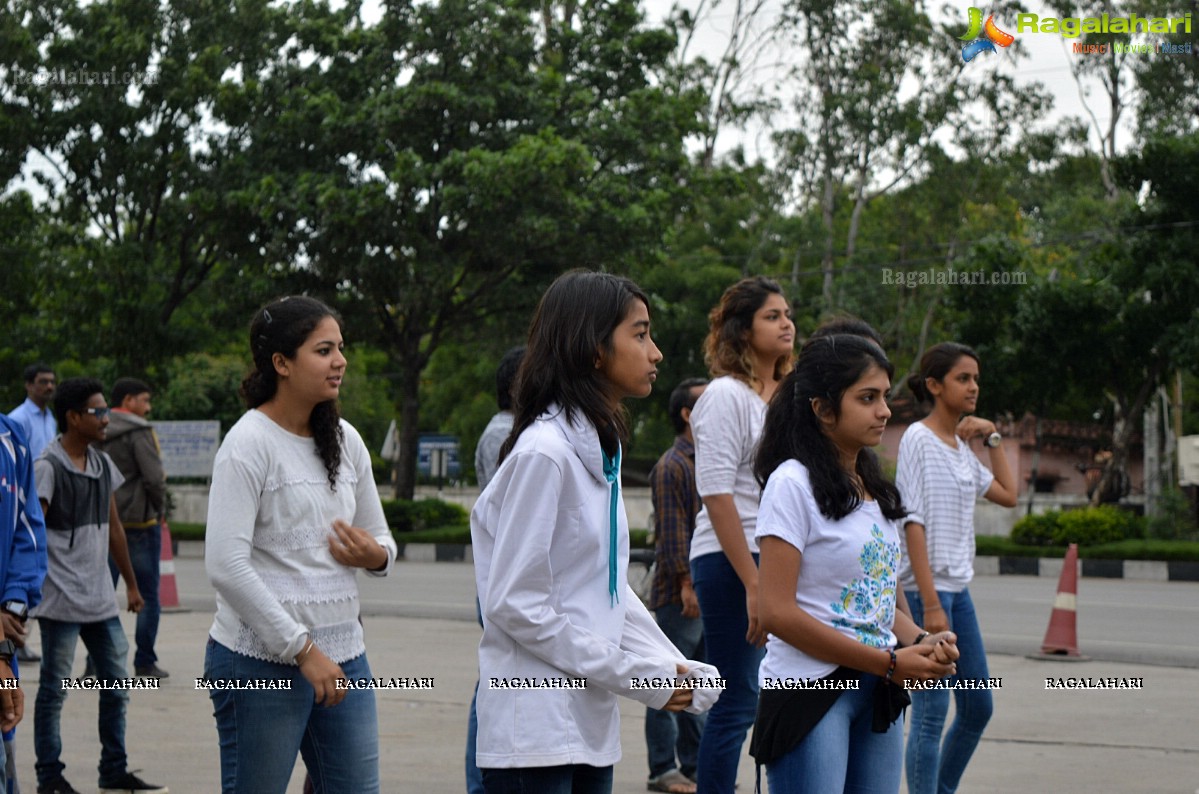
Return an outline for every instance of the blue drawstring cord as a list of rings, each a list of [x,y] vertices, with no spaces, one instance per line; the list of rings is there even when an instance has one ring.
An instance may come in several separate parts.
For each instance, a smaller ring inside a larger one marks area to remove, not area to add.
[[[620,601],[617,589],[617,514],[619,491],[619,475],[621,459],[621,451],[619,445],[614,460],[603,452],[603,469],[605,478],[610,485],[610,529],[609,566],[609,590],[612,608]]]

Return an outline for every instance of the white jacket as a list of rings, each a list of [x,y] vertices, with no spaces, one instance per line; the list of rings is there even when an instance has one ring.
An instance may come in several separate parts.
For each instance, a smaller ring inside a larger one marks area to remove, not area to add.
[[[485,626],[479,650],[477,763],[480,768],[536,767],[581,764],[604,767],[620,761],[618,693],[658,709],[671,698],[672,689],[634,688],[633,680],[677,678],[676,662],[695,669],[667,639],[627,583],[629,536],[623,498],[618,503],[617,562],[619,602],[613,605],[608,586],[610,486],[604,478],[601,446],[594,426],[580,415],[570,424],[561,410],[554,405],[521,434],[515,446],[477,502],[471,520],[476,579]],[[515,681],[518,687],[585,678],[584,689],[500,688]],[[705,675],[719,675],[712,666],[702,665]]]

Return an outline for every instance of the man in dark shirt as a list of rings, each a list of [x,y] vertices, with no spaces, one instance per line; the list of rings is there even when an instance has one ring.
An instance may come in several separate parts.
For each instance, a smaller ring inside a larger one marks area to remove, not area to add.
[[[650,474],[656,548],[654,577],[647,607],[654,612],[660,627],[685,658],[702,660],[702,626],[697,598],[691,584],[689,556],[696,515],[702,507],[695,480],[694,440],[689,422],[692,409],[707,383],[704,379],[694,378],[683,381],[670,393],[669,414],[677,434],[674,443],[656,463]],[[647,709],[645,728],[650,774],[648,784],[649,790],[687,794],[696,790],[694,780],[703,715]]]
[[[140,677],[166,678],[170,674],[158,667],[155,647],[161,610],[159,598],[162,524],[165,518],[166,482],[158,441],[153,428],[146,418],[151,409],[151,390],[148,384],[135,378],[120,378],[114,384],[106,439],[96,447],[109,455],[126,480],[115,493],[118,514],[124,527],[130,559],[144,604],[137,616],[134,664],[135,674]],[[115,563],[109,562],[115,584],[118,574]]]

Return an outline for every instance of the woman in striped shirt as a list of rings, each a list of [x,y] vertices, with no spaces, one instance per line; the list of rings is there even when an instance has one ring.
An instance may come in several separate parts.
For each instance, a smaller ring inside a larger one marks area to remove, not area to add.
[[[925,419],[910,426],[900,441],[896,482],[908,511],[901,539],[905,544],[900,579],[915,622],[931,633],[953,630],[961,656],[952,682],[989,678],[980,630],[967,587],[972,578],[975,548],[973,514],[977,496],[1008,507],[1016,506],[1017,488],[993,422],[974,416],[979,393],[979,359],[973,349],[957,343],[939,343],[922,356],[920,372],[907,383],[918,399],[934,407]],[[956,716],[943,741],[942,734],[949,703],[948,689],[913,692],[911,723],[905,761],[908,790],[913,794],[954,792],[993,711],[989,689],[954,689]],[[987,470],[969,447],[973,439],[983,439],[992,469]]]

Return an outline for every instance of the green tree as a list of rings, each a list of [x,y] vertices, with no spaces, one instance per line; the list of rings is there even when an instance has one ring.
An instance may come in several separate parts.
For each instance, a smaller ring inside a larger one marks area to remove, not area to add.
[[[1118,224],[1093,245],[1080,247],[1074,267],[1062,269],[1055,280],[1046,280],[1020,293],[1010,338],[1018,351],[1011,361],[1024,369],[1026,380],[1049,390],[1079,390],[1090,397],[1092,407],[1110,416],[1112,459],[1095,494],[1103,493],[1109,481],[1126,471],[1129,447],[1147,400],[1179,370],[1194,372],[1199,365],[1199,231],[1192,216],[1199,169],[1199,135],[1153,140],[1136,153],[1115,162],[1114,176],[1123,192],[1143,194],[1144,201],[1126,206]],[[1046,366],[1052,366],[1052,377],[1046,377]]]
[[[1,46],[8,66],[1,101],[9,137],[0,160],[6,181],[15,177],[14,164],[25,163],[46,198],[42,206],[49,227],[36,306],[46,327],[80,360],[111,359],[113,371],[154,375],[172,355],[211,344],[213,327],[243,326],[248,309],[272,289],[263,271],[262,236],[240,196],[253,165],[245,156],[243,95],[280,47],[280,12],[266,0],[226,3],[209,0],[104,0],[100,2],[4,0],[0,13],[6,35]]]
[[[390,0],[378,25],[364,25],[354,4],[338,11],[316,2],[292,8],[297,44],[263,87],[255,112],[266,151],[257,159],[276,170],[258,189],[260,218],[281,230],[275,238],[321,288],[336,292],[351,323],[390,357],[390,370],[396,372],[401,435],[397,496],[411,496],[415,480],[415,444],[420,427],[421,377],[436,350],[450,340],[471,340],[490,328],[487,319],[512,312],[526,321],[533,301],[550,278],[574,265],[623,271],[655,251],[673,214],[688,165],[682,141],[699,126],[699,97],[672,95],[658,82],[675,42],[667,31],[646,28],[632,0],[545,7],[527,0],[449,0],[436,4]],[[265,139],[268,133],[293,142],[287,152]]]

